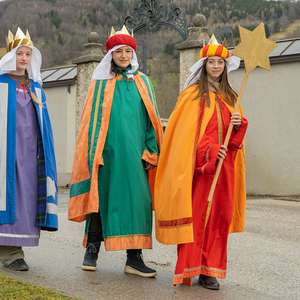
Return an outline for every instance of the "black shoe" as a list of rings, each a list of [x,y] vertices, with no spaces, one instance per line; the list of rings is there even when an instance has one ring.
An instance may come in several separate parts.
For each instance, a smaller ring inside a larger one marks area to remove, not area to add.
[[[90,233],[88,234],[88,238],[86,250],[83,263],[82,266],[82,270],[91,271],[96,271],[96,262],[98,258],[98,254],[100,249],[101,241],[101,232],[96,232],[98,233]]]
[[[10,269],[17,271],[28,271],[29,269],[29,267],[24,260],[25,259],[17,259],[11,263],[8,267]]]
[[[201,285],[205,288],[213,290],[219,290],[220,285],[219,284],[218,279],[217,281],[216,277],[211,277],[201,274],[199,277],[199,281],[198,281],[200,285]]]
[[[132,250],[127,250],[127,259],[126,264],[124,270],[125,273],[138,275],[142,277],[147,277],[147,278],[156,276],[157,275],[156,270],[150,268],[145,265],[142,258],[142,250],[140,249],[130,249]]]

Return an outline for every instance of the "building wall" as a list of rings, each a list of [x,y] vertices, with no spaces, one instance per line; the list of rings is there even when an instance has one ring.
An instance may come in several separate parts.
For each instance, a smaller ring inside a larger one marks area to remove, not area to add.
[[[287,195],[300,195],[300,158],[299,154],[300,142],[300,99],[299,92],[300,62],[276,64],[271,65],[271,72],[258,67],[250,73],[248,79],[241,102],[245,116],[249,122],[246,138],[246,179],[247,193],[260,194]],[[239,91],[245,72],[243,68],[229,74],[234,87]]]
[[[76,85],[71,85],[69,94],[67,86],[49,87],[44,89],[46,95],[48,108],[53,131],[58,177],[58,186],[65,186],[70,183],[72,167],[74,156],[76,141]]]

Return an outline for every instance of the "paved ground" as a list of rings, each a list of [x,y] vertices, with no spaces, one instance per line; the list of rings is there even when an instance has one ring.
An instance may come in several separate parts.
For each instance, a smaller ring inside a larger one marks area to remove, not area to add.
[[[126,251],[106,252],[101,248],[97,272],[87,272],[80,270],[85,248],[81,247],[84,225],[67,221],[67,211],[69,190],[59,189],[59,231],[54,233],[42,232],[39,247],[24,248],[26,260],[30,267],[29,272],[14,272],[0,265],[0,271],[6,274],[24,281],[47,287],[60,293],[70,296],[85,299],[160,299],[180,299],[241,300],[245,299],[266,300],[277,299],[296,300],[300,299],[300,229],[300,202],[268,198],[250,198],[247,203],[246,222],[246,229],[244,233],[230,235],[228,249],[228,271],[226,280],[221,280],[221,289],[217,291],[207,290],[198,285],[195,277],[193,287],[185,286],[172,287],[173,276],[176,260],[176,246],[163,246],[154,240],[153,250],[144,250],[144,259],[151,267],[156,268],[158,274],[157,278],[147,279],[123,273]]]

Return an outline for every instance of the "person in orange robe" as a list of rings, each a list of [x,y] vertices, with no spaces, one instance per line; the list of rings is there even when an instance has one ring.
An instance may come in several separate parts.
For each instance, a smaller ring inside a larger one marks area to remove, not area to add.
[[[237,97],[228,80],[228,72],[239,67],[239,59],[235,57],[230,57],[228,50],[223,46],[216,44],[209,44],[200,51],[200,59],[191,69],[193,73],[188,80],[167,125],[157,171],[155,190],[156,234],[157,240],[165,244],[178,244],[178,257],[173,285],[184,283],[192,286],[192,277],[199,276],[198,282],[205,288],[218,290],[220,285],[216,277],[224,279],[226,275],[227,253],[227,242],[229,232],[238,232],[244,230],[245,198],[246,200],[244,153],[244,139],[248,122],[243,116],[242,109],[237,113],[233,113],[234,107]],[[223,163],[211,205],[207,200],[218,163],[222,157]],[[223,145],[230,122],[234,127],[227,148]]]

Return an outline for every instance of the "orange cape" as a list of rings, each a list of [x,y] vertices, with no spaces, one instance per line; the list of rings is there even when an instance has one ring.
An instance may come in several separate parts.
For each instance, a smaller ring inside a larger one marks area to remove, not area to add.
[[[196,96],[195,85],[188,88],[181,94],[174,110],[168,122],[165,133],[163,142],[156,176],[154,194],[154,206],[156,218],[155,222],[156,226],[156,237],[159,242],[167,245],[193,242],[192,203],[192,182],[194,173],[195,157],[198,144],[213,114],[215,107],[215,94],[210,92],[210,97],[211,103],[210,107],[204,106],[204,110],[200,110],[199,100],[193,100]],[[236,152],[235,161],[235,186],[234,209],[230,232],[239,232],[244,231],[246,198],[244,146]],[[232,115],[234,109],[230,106],[226,105]],[[242,109],[240,106],[239,113],[243,116]]]

